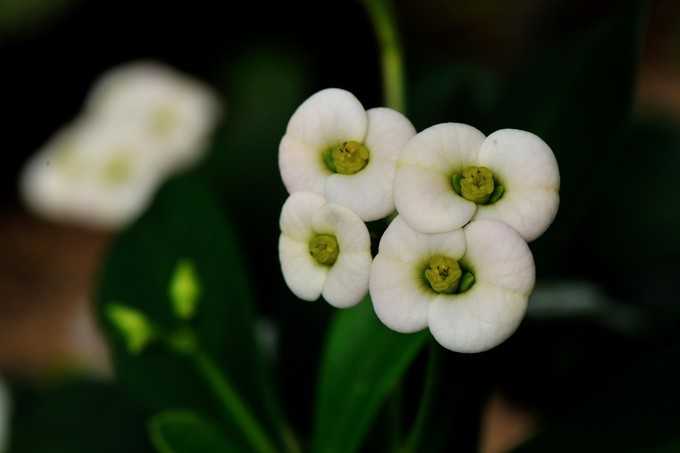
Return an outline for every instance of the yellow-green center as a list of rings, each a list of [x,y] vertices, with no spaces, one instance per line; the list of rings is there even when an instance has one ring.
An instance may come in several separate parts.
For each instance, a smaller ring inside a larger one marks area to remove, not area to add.
[[[118,185],[128,181],[132,174],[132,166],[129,158],[123,154],[114,157],[106,163],[102,170],[102,177],[105,182],[111,185]]]
[[[458,287],[459,282],[462,275],[462,271],[457,261],[451,258],[441,255],[434,255],[428,262],[424,274],[426,279],[433,290],[438,293],[453,293]]]
[[[355,174],[365,168],[369,161],[370,155],[368,148],[361,143],[354,141],[347,141],[325,150],[322,157],[325,164],[328,169],[336,173],[347,175]]]
[[[477,204],[491,204],[499,200],[503,195],[505,191],[505,187],[497,182],[493,173],[490,169],[480,166],[471,166],[463,169],[462,172],[452,175],[452,185],[455,192],[464,198]]]
[[[473,273],[465,269],[454,259],[443,255],[433,255],[427,262],[423,274],[425,279],[432,290],[441,294],[456,294],[465,292],[474,284],[475,278]]]
[[[331,266],[335,263],[339,254],[339,246],[336,238],[334,235],[326,234],[317,234],[309,241],[309,252],[319,265]]]

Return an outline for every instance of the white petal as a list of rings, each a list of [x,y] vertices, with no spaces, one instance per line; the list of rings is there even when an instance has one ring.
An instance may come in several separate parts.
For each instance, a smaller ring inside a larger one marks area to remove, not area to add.
[[[371,159],[381,159],[396,162],[396,161],[407,142],[416,135],[416,130],[410,121],[402,114],[394,110],[387,108],[374,108],[367,111],[368,119],[368,129],[364,143],[369,149],[371,153]]]
[[[211,89],[167,66],[152,62],[134,62],[117,67],[105,74],[96,84],[87,100],[86,114],[98,121],[113,123],[126,128],[130,137],[141,137],[152,146],[164,171],[171,172],[185,168],[196,162],[205,152],[210,134],[219,116],[220,108],[217,96]]]
[[[420,233],[411,228],[399,214],[390,224],[381,238],[379,246],[379,254],[405,262],[418,262],[436,254],[442,254],[457,260],[463,257],[466,248],[464,231],[460,229],[451,232],[438,234],[428,234]]]
[[[428,308],[436,294],[429,291],[419,279],[417,273],[417,262],[404,262],[381,253],[375,258],[371,269],[370,286],[371,299],[377,316],[387,327],[398,332],[405,333],[415,332],[423,329],[427,326]]]
[[[476,165],[480,147],[484,140],[484,135],[473,127],[456,123],[447,123],[433,126],[419,133],[407,143],[399,159],[394,186],[396,208],[407,223],[417,230],[424,233],[441,233],[462,227],[473,217],[477,205],[456,194],[452,187],[451,176],[468,165]]]
[[[280,228],[283,234],[298,241],[308,243],[311,237],[314,233],[313,224],[313,219],[316,214],[321,211],[322,207],[326,205],[324,198],[316,194],[304,192],[298,192],[289,196],[282,208],[280,219]]]
[[[480,148],[485,138],[481,132],[473,127],[458,123],[444,123],[426,129],[414,136],[406,145],[399,159],[400,165],[416,165],[428,168],[446,175],[450,177],[454,172],[470,165],[476,165]]]
[[[466,252],[466,240],[465,235],[462,229],[458,229],[447,233],[433,234],[427,235],[429,256],[440,254],[451,258],[455,260],[458,260],[462,258]]]
[[[541,189],[521,189],[507,191],[500,200],[490,205],[480,205],[473,220],[496,220],[508,224],[513,228],[527,241],[531,241],[539,237],[552,223],[557,213],[559,205],[559,195],[556,191]]]
[[[375,258],[371,272],[370,291],[376,313],[383,323],[394,330],[401,332],[413,332],[426,327],[428,304],[437,295],[427,287],[421,275],[425,260],[435,254],[442,254],[457,260],[461,258],[465,251],[465,238],[462,229],[443,234],[429,235],[416,232],[398,216],[391,222],[381,239],[378,256]]]
[[[510,129],[503,129],[490,134],[482,145],[479,155],[479,164],[492,170],[501,180],[506,187],[506,191],[525,189],[526,188],[559,191],[560,179],[558,165],[553,152],[547,144],[537,136],[525,131]]]
[[[312,219],[312,227],[315,233],[320,234],[330,234],[335,235],[338,242],[340,254],[347,253],[370,253],[370,236],[367,227],[357,215],[348,209],[335,204],[329,203],[315,213]]]
[[[454,230],[463,226],[472,218],[476,210],[476,204],[465,199],[456,194],[452,187],[450,174],[440,172],[431,167],[423,167],[419,165],[401,165],[397,170],[394,186],[394,193],[396,208],[405,221],[413,228],[423,233],[440,233]]]
[[[10,396],[1,378],[0,379],[0,452],[4,452],[9,440],[9,431],[10,419],[9,421],[11,407]]]
[[[370,160],[366,167],[361,171],[353,175],[331,174],[326,181],[325,193],[329,201],[348,207],[366,221],[371,221],[386,217],[394,211],[393,184],[397,158],[406,142],[415,135],[415,129],[407,118],[398,112],[387,108],[375,108],[368,111],[368,130],[364,143],[370,151]]]
[[[349,140],[363,142],[367,129],[367,116],[363,107],[356,97],[346,90],[332,88],[320,91],[310,97],[295,111],[288,124],[286,134],[307,145],[320,153],[330,146]]]
[[[132,141],[121,135],[115,125],[108,126],[85,123],[76,125],[59,132],[28,162],[21,176],[20,187],[23,199],[33,211],[52,220],[72,222],[99,228],[116,229],[132,221],[147,207],[160,181],[155,161],[147,152],[143,141]],[[107,178],[107,169],[115,161],[125,164],[124,179],[112,181]]]
[[[362,220],[367,221],[377,220],[385,217],[394,211],[393,185],[395,167],[394,162],[383,160],[371,160],[363,170],[353,175],[331,174],[325,179],[325,194],[329,202],[344,206],[356,213]]]
[[[472,353],[480,352],[493,348],[507,339],[518,327],[526,311],[528,296],[497,287],[488,286],[478,282],[469,290],[463,294],[446,296],[441,294],[431,303],[428,315],[428,323],[433,337],[444,347],[455,352]]]
[[[281,234],[279,241],[279,258],[284,279],[287,285],[295,295],[301,299],[311,301],[318,299],[320,297],[328,272],[328,267],[320,265],[314,261],[309,252],[309,246],[307,242],[302,242],[289,238],[285,234]]]
[[[528,241],[534,240],[546,230],[555,218],[559,204],[559,196],[560,176],[557,162],[552,151],[546,143],[534,134],[520,130],[504,129],[495,132],[488,137],[482,145],[479,157],[479,164],[490,168],[505,187],[505,194],[500,200],[492,205],[480,207],[480,214],[475,218],[500,220],[512,226]]]
[[[283,182],[288,192],[292,193],[301,191],[312,192],[324,195],[324,187],[326,178],[332,174],[326,167],[322,160],[321,153],[309,145],[303,143],[286,134],[282,139],[279,146],[279,168]]]
[[[428,236],[413,229],[404,221],[401,215],[398,215],[389,225],[380,240],[379,247],[379,255],[405,262],[412,262],[421,260],[426,258],[429,252],[429,243]]]
[[[337,260],[329,270],[322,294],[325,300],[330,304],[338,308],[344,308],[352,306],[360,302],[366,294],[368,290],[368,285],[371,266],[371,260],[370,249],[362,253],[342,252],[342,248]]]
[[[527,244],[512,228],[503,223],[495,221],[474,221],[464,228],[467,245],[464,261],[472,267],[476,282],[486,286],[498,287],[527,297],[534,287],[535,279],[535,267],[533,257]]]

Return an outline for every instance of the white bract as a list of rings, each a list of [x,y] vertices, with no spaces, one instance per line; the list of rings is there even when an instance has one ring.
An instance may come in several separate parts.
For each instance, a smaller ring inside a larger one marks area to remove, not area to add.
[[[387,327],[402,333],[416,332],[428,327],[436,340],[448,350],[470,353],[485,351],[501,343],[516,330],[526,311],[528,298],[534,286],[535,274],[534,261],[528,246],[515,230],[501,222],[484,220],[470,222],[465,228],[438,234],[423,234],[412,229],[400,216],[393,220],[380,241],[379,252],[373,263],[370,280],[370,293],[377,316]]]
[[[151,158],[143,142],[138,139],[130,140],[115,127],[94,126],[90,124],[79,124],[58,132],[28,163],[21,174],[20,189],[24,200],[32,210],[52,220],[78,223],[96,227],[115,228],[122,226],[135,219],[148,204],[159,182],[159,175],[155,160]]]
[[[498,130],[487,137],[471,126],[455,123],[447,123],[433,126],[419,133],[406,144],[398,161],[394,187],[396,208],[405,221],[413,228],[422,233],[441,233],[460,228],[472,220],[485,219],[501,221],[511,226],[527,241],[534,240],[544,232],[553,221],[558,208],[560,177],[557,163],[552,151],[539,137],[528,132],[511,129]]]
[[[0,377],[0,453],[6,451],[8,444],[9,437],[10,409],[11,411],[9,393],[4,384],[4,383]]]
[[[162,64],[151,62],[135,62],[118,67],[103,76],[95,85],[88,99],[85,114],[91,116],[93,120],[115,124],[129,136],[139,137],[149,145],[149,150],[158,154],[158,163],[169,172],[185,168],[196,162],[205,152],[209,138],[219,115],[219,105],[216,95],[206,86]]]
[[[342,308],[357,304],[367,292],[371,261],[369,233],[363,221],[349,209],[336,204],[326,202],[323,197],[313,193],[298,192],[291,195],[283,206],[280,219],[279,257],[284,278],[288,286],[297,297],[311,301],[323,296],[326,301],[335,307]]]
[[[403,146],[416,132],[409,120],[399,112],[386,108],[376,108],[366,111],[360,102],[349,92],[339,89],[325,89],[311,96],[298,108],[291,118],[279,149],[279,165],[283,181],[289,193],[302,192],[312,192],[325,196],[329,202],[339,204],[350,209],[366,221],[376,220],[387,216],[394,211],[393,184],[396,161]]]

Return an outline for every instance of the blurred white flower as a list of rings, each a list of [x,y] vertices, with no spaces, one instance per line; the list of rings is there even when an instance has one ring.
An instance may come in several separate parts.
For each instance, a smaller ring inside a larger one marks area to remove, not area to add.
[[[2,379],[0,377],[0,453],[6,451],[9,442],[9,429],[10,419],[11,403],[9,393]]]
[[[463,226],[473,219],[499,220],[513,227],[527,241],[534,240],[544,232],[553,221],[558,208],[560,177],[557,163],[552,151],[539,137],[528,132],[510,129],[499,130],[487,137],[470,125],[447,123],[433,126],[419,133],[406,144],[399,159],[394,185],[396,208],[405,221],[413,228],[424,233],[443,233]]]
[[[428,327],[436,340],[448,350],[471,353],[487,350],[501,343],[516,330],[526,311],[528,299],[534,285],[535,271],[533,258],[527,244],[512,228],[501,222],[481,220],[469,223],[465,228],[439,234],[423,234],[412,229],[400,216],[392,221],[381,240],[378,254],[373,263],[370,280],[370,293],[377,316],[389,328],[402,333],[416,332]]]
[[[218,118],[220,109],[216,94],[206,86],[162,64],[153,62],[135,62],[117,67],[106,74],[95,84],[88,99],[85,111],[93,120],[113,124],[132,137],[138,137],[149,145],[149,152],[158,153],[158,161],[163,169],[170,172],[185,168],[199,160],[205,152],[208,141]]]
[[[21,176],[20,187],[23,198],[32,210],[50,219],[106,228],[120,228],[135,219],[148,205],[155,191],[164,178],[195,163],[205,153],[207,142],[218,118],[219,108],[215,94],[205,86],[158,63],[140,62],[121,66],[106,74],[93,88],[82,117],[72,125],[57,133],[27,164]]]
[[[291,118],[279,149],[279,165],[283,181],[289,193],[300,192],[311,192],[324,195],[329,202],[339,204],[350,209],[366,221],[376,220],[387,216],[394,211],[393,184],[396,161],[403,146],[416,132],[409,120],[399,112],[386,108],[376,108],[366,111],[354,95],[342,89],[325,89],[311,96],[298,108]]]
[[[127,137],[117,128],[83,122],[58,132],[27,164],[21,176],[20,189],[23,198],[30,209],[52,220],[71,222],[102,228],[117,228],[135,219],[148,204],[160,180],[156,162],[149,153],[143,141]]]
[[[369,233],[363,221],[349,209],[327,202],[319,195],[306,192],[298,192],[291,195],[283,206],[280,219],[281,233],[279,243],[279,256],[284,278],[291,291],[299,298],[312,301],[322,296],[329,304],[340,308],[352,306],[359,302],[367,292],[371,261]]]

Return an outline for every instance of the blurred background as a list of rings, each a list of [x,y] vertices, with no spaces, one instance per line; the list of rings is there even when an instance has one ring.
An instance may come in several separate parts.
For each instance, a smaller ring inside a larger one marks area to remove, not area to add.
[[[486,133],[512,126],[538,133],[552,146],[560,163],[563,185],[561,210],[553,227],[531,246],[537,260],[538,284],[527,319],[514,337],[497,349],[479,356],[451,356],[449,366],[459,382],[490,389],[491,398],[470,402],[482,417],[481,450],[486,453],[506,452],[536,433],[568,433],[581,423],[589,431],[617,432],[646,423],[664,446],[680,439],[677,409],[680,372],[679,308],[680,208],[677,174],[680,158],[680,2],[656,0],[639,10],[632,2],[571,0],[463,1],[423,0],[395,2],[406,57],[408,113],[418,130],[442,121],[468,122]],[[3,112],[3,164],[0,168],[0,373],[13,383],[40,382],[68,367],[86,368],[103,377],[111,374],[109,355],[96,322],[92,303],[101,267],[118,230],[49,220],[27,209],[18,191],[22,168],[55,132],[78,116],[95,81],[113,67],[136,60],[157,60],[213,88],[224,110],[197,174],[211,186],[234,229],[254,285],[259,325],[272,355],[277,385],[294,425],[303,432],[309,428],[319,357],[331,310],[325,305],[298,302],[284,285],[277,263],[278,215],[286,195],[277,170],[278,142],[294,109],[313,92],[329,86],[349,89],[368,107],[382,105],[380,71],[374,35],[361,4],[352,1],[239,3],[233,4],[68,0],[1,0],[0,7],[0,96]],[[644,437],[633,451],[655,451]]]

